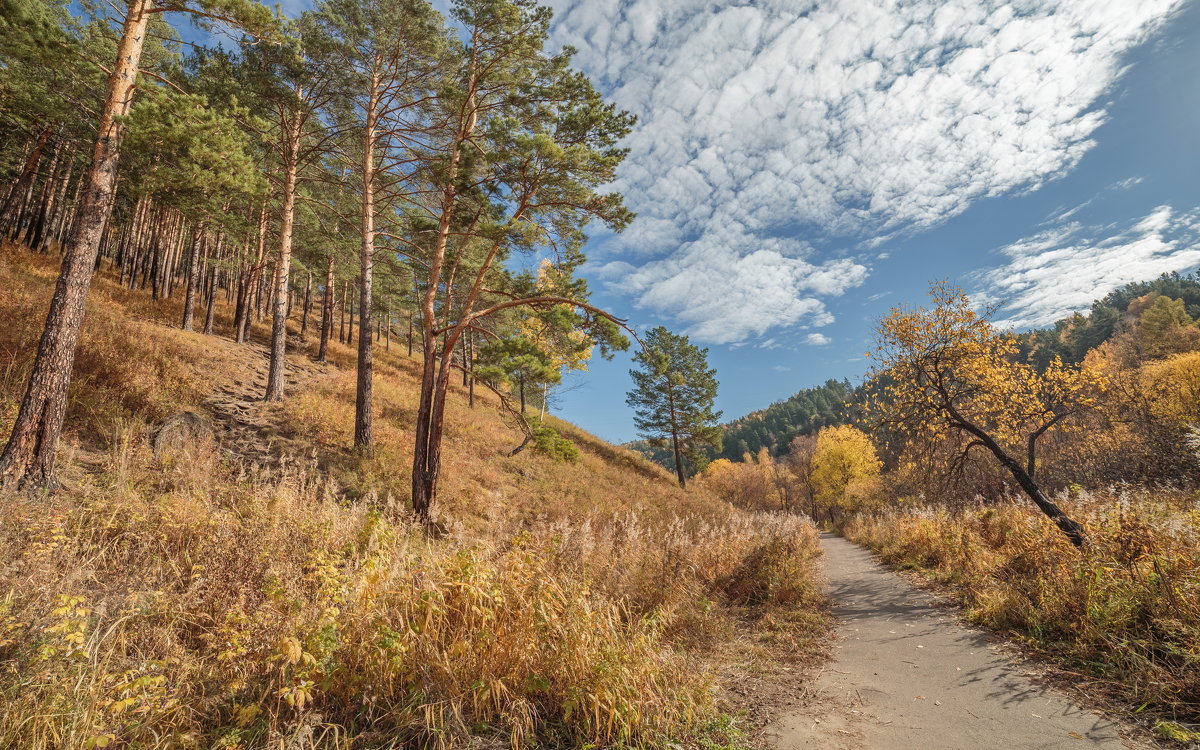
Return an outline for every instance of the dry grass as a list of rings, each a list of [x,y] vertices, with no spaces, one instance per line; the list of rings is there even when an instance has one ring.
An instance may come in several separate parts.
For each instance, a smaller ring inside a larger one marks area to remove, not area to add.
[[[847,538],[876,548],[888,564],[918,569],[951,586],[973,620],[1017,635],[1117,690],[1130,703],[1179,721],[1200,722],[1200,511],[1193,497],[1151,492],[1108,491],[1062,499],[1073,515],[1087,526],[1091,544],[1079,552],[1038,512],[1023,505],[1005,505],[953,515],[943,511],[899,510],[852,520],[846,530]]]
[[[244,350],[225,340],[172,330],[178,301],[152,302],[98,277],[78,361],[67,443],[96,457],[88,471],[63,456],[70,491],[39,498],[0,494],[0,747],[348,748],[418,746],[735,747],[737,734],[717,696],[722,665],[711,653],[741,628],[760,629],[763,641],[806,642],[821,625],[813,527],[795,519],[740,511],[703,492],[684,493],[663,472],[564,423],[554,425],[582,448],[579,462],[563,462],[529,451],[507,458],[518,436],[484,398],[473,411],[459,398],[449,408],[441,516],[452,524],[450,537],[433,541],[405,521],[415,366],[397,347],[379,354],[377,449],[369,458],[349,452],[353,397],[352,349],[333,343],[334,374],[287,401],[280,414],[297,457],[284,475],[255,474],[212,446],[199,445],[184,455],[153,457],[145,446],[153,424],[180,408],[198,409],[211,386],[238,375]],[[32,320],[0,333],[5,378],[0,393],[9,412],[20,387],[54,270],[52,261],[10,253],[0,266],[0,285],[18,292],[0,299],[0,315]],[[228,330],[228,310],[218,306],[218,330]]]

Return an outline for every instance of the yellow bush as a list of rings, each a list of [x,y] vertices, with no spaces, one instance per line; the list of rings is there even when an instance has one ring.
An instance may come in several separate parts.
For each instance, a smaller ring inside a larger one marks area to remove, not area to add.
[[[1141,370],[1142,387],[1153,394],[1150,404],[1156,418],[1181,426],[1200,423],[1200,351],[1174,355],[1164,360],[1147,363]]]

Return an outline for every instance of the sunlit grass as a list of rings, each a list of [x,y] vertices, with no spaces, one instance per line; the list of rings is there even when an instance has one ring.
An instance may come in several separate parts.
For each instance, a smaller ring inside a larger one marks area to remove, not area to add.
[[[847,526],[846,537],[877,549],[887,563],[923,571],[952,586],[973,619],[988,626],[1011,632],[1070,660],[1077,667],[1117,687],[1135,708],[1147,703],[1174,718],[1200,720],[1200,510],[1193,497],[1167,491],[1112,490],[1062,499],[1073,515],[1087,526],[1090,545],[1077,551],[1043,515],[1021,504],[974,509],[957,515],[935,510],[897,510],[872,517],[859,517]]]

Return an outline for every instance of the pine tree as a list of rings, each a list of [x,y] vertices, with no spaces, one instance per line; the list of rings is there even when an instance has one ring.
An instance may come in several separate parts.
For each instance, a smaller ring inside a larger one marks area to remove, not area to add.
[[[10,439],[0,457],[0,484],[47,486],[54,485],[55,454],[66,410],[68,389],[84,317],[86,302],[105,229],[114,206],[118,166],[127,117],[131,109],[152,16],[166,11],[188,13],[199,19],[226,23],[235,27],[267,33],[273,32],[270,10],[250,0],[202,0],[157,3],[152,0],[132,0],[128,4],[99,116],[90,164],[84,178],[81,200],[65,243],[64,258],[34,363]]]
[[[310,17],[322,35],[318,61],[338,83],[334,117],[346,138],[343,159],[349,166],[347,187],[359,195],[359,277],[360,327],[370,332],[377,302],[374,273],[378,237],[388,234],[387,209],[396,210],[396,199],[410,199],[421,191],[412,183],[420,161],[414,157],[414,146],[428,130],[427,121],[436,101],[436,89],[441,83],[449,40],[441,17],[426,0],[325,0]],[[358,337],[356,415],[354,433],[355,448],[367,450],[373,444],[372,409],[373,336]]]
[[[715,370],[708,367],[707,350],[692,345],[686,336],[677,335],[660,326],[650,331],[643,343],[645,347],[633,357],[642,370],[630,370],[635,386],[629,393],[626,401],[635,411],[635,425],[640,435],[657,445],[670,444],[674,455],[676,476],[681,487],[686,486],[685,461],[691,464],[693,470],[702,469],[705,458],[704,448],[710,445],[720,450],[721,432],[718,421],[722,413],[712,411],[718,387]]]
[[[519,307],[542,309],[566,304],[577,310],[576,325],[601,343],[602,356],[610,345],[623,349],[628,343],[618,332],[619,320],[587,303],[587,284],[571,275],[583,261],[584,229],[594,221],[619,231],[633,218],[618,194],[602,192],[627,152],[617,144],[632,129],[633,117],[605,102],[585,76],[570,69],[571,49],[551,56],[543,50],[549,41],[550,11],[527,0],[456,0],[450,13],[460,26],[460,65],[438,93],[444,116],[438,128],[429,133],[423,167],[433,179],[406,243],[419,269],[422,367],[413,452],[412,503],[418,517],[427,521],[438,487],[447,392],[462,338],[483,328],[494,315]],[[516,250],[550,253],[561,276],[551,290],[539,290],[532,280],[511,274],[505,263]]]

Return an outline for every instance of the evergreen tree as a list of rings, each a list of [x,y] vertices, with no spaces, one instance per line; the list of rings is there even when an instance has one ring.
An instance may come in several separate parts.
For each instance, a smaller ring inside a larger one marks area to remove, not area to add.
[[[55,454],[66,410],[68,390],[84,316],[86,302],[106,226],[114,206],[121,146],[137,83],[152,17],[167,11],[191,14],[206,24],[216,21],[259,34],[273,33],[271,11],[251,0],[189,0],[159,3],[152,0],[131,0],[126,8],[103,103],[100,108],[91,159],[82,184],[81,199],[65,242],[63,263],[47,315],[45,327],[11,435],[0,459],[0,485],[50,486],[54,484]]]
[[[715,370],[708,367],[707,350],[692,345],[686,336],[677,335],[660,326],[650,331],[644,342],[644,348],[633,357],[642,370],[630,370],[635,386],[628,394],[627,402],[635,411],[635,426],[641,435],[657,445],[670,444],[674,455],[676,476],[681,487],[686,486],[685,461],[691,464],[693,470],[701,469],[706,459],[704,448],[710,446],[720,449],[721,431],[718,422],[722,412],[713,412],[713,403],[717,393],[718,383]]]

